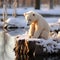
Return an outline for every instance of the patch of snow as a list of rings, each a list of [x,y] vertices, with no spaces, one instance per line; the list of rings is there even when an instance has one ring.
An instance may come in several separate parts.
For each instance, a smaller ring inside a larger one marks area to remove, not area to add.
[[[42,38],[39,42],[41,43],[37,43],[37,45],[40,45],[44,47],[43,49],[45,53],[46,51],[50,53],[57,52],[58,52],[58,51],[60,48],[60,43],[58,43],[55,41],[51,39],[46,40],[42,40]],[[37,38],[37,40],[38,40],[38,39]],[[42,41],[43,42],[41,42],[41,41]]]
[[[58,30],[60,28],[60,24],[54,23],[52,24],[50,24],[50,29],[51,31]]]
[[[60,19],[56,19],[58,20],[54,23],[49,23],[51,31],[57,30],[60,29]]]
[[[57,23],[60,18],[58,17],[44,17],[44,18],[49,24],[53,23]]]
[[[60,41],[60,30],[57,35],[56,33],[56,36],[53,37],[53,39],[58,41],[59,43]]]
[[[22,20],[18,18],[10,17],[12,18],[8,18],[6,21],[7,25],[11,25],[17,27],[26,27],[27,25],[26,21],[24,20]]]

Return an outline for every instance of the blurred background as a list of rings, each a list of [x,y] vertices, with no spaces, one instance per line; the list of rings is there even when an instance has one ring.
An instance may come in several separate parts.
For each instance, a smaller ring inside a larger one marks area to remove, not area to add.
[[[36,2],[40,3],[40,5],[42,7],[42,5],[43,5],[49,8],[49,7],[53,7],[53,8],[57,6],[60,6],[60,0],[0,0],[0,8],[2,8],[5,1],[7,3],[7,6],[8,8],[13,8],[13,5],[15,3],[15,5],[17,5],[18,8],[20,8],[20,7],[35,7],[36,4]],[[50,5],[51,3],[52,5]],[[39,2],[38,1],[39,1]],[[38,5],[39,5],[39,4]]]
[[[60,0],[0,0],[0,60],[14,60],[15,58],[15,54],[13,50],[15,43],[15,38],[17,35],[21,35],[25,33],[27,30],[28,32],[29,27],[25,25],[27,25],[27,22],[26,22],[24,17],[23,14],[28,11],[32,10],[37,12],[43,16],[46,21],[50,24],[52,24],[52,23],[56,25],[57,25],[59,24],[55,24],[59,22],[60,24]],[[38,56],[40,57],[31,57],[30,59],[30,57],[27,59],[25,57],[25,60],[33,60],[33,59],[38,60],[36,59],[41,60],[47,60],[45,59],[50,60],[60,60],[60,56],[55,56],[57,57],[53,56],[46,57],[42,57]],[[59,27],[55,27],[52,29],[56,29]],[[22,60],[24,58],[20,59]],[[6,30],[5,28],[6,26]]]

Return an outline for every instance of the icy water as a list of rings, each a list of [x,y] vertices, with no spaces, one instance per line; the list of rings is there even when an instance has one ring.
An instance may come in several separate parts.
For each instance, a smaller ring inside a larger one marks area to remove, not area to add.
[[[3,29],[0,29],[0,60],[15,60],[15,52],[13,50],[15,46],[15,36],[24,34],[27,30],[25,29],[15,29],[11,30],[7,31],[9,30],[4,31]],[[20,60],[60,60],[60,56],[44,56],[46,57],[42,56],[34,56],[36,57],[30,56],[26,56],[28,57],[21,57]],[[51,23],[54,22],[55,22],[59,19],[57,18],[52,18],[54,19],[50,18],[46,18],[47,21]],[[21,17],[21,20],[24,20],[24,17]]]

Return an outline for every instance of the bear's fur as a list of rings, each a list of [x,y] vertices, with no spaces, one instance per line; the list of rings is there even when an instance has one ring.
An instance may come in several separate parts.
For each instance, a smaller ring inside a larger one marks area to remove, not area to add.
[[[50,28],[48,24],[44,18],[39,14],[38,13],[33,11],[29,11],[29,12],[24,13],[25,18],[28,23],[28,25],[30,25],[29,31],[28,34],[30,38],[41,38],[48,39],[50,30]]]

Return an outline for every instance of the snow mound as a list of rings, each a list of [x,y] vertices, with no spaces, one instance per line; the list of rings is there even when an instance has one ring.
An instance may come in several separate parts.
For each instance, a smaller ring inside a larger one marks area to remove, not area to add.
[[[60,44],[60,43],[58,43],[55,41],[51,39],[46,40],[42,39],[40,39],[39,43],[35,43],[38,45],[40,45],[44,47],[43,49],[45,53],[46,51],[50,53],[55,53],[53,52],[57,53],[59,51],[60,47],[59,48]]]
[[[8,18],[6,22],[7,24],[7,25],[15,27],[26,27],[27,24],[26,21],[24,21],[18,18],[12,17],[10,18]]]
[[[52,31],[56,30],[60,30],[60,19],[57,19],[59,20],[55,23],[51,23],[49,24],[50,26],[50,30]]]
[[[50,36],[50,38],[46,40],[41,38],[42,39],[32,38],[28,38],[28,37],[27,33],[26,33],[22,35],[18,35],[16,38],[17,42],[19,40],[23,40],[24,39],[28,41],[36,41],[36,45],[44,46],[43,47],[43,51],[46,52],[47,51],[49,53],[57,53],[60,49],[60,30],[58,33],[54,33],[54,34]]]

